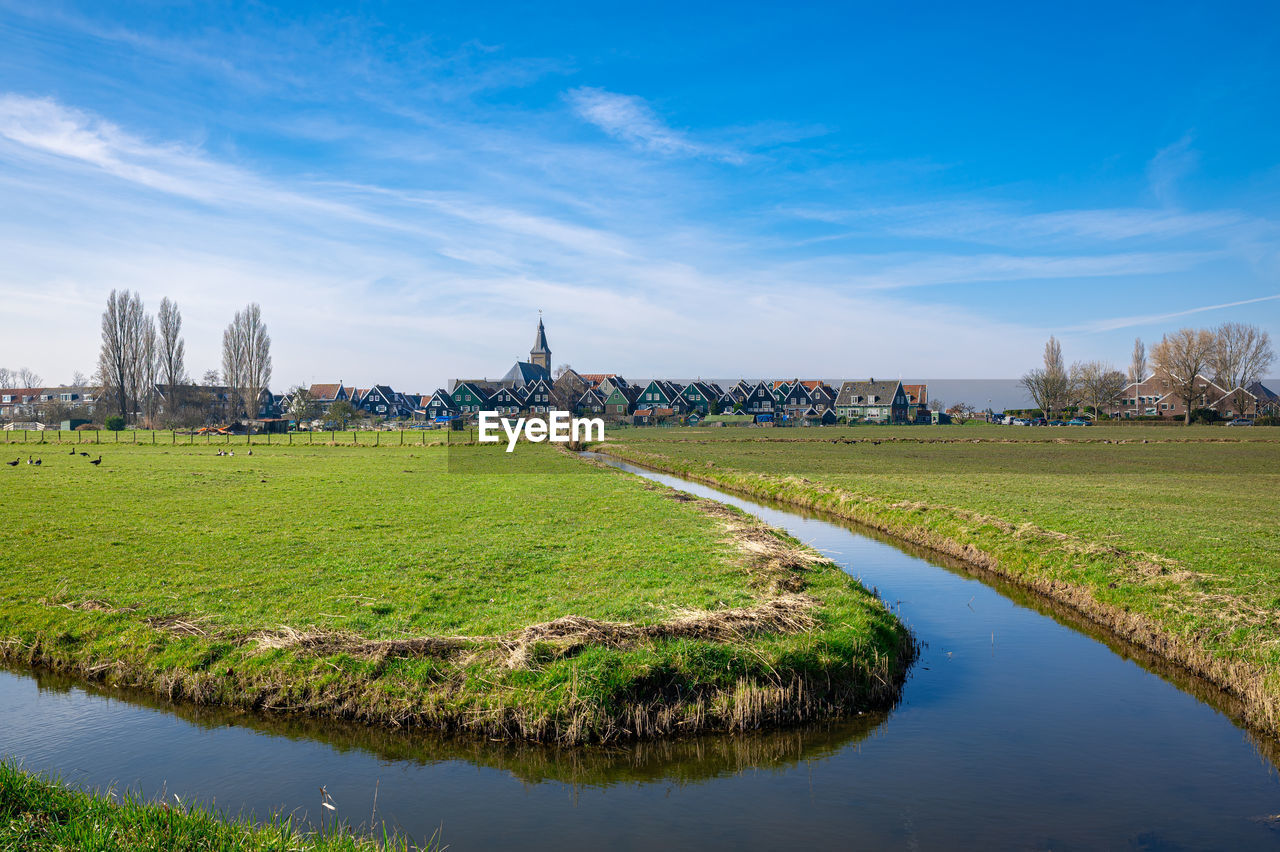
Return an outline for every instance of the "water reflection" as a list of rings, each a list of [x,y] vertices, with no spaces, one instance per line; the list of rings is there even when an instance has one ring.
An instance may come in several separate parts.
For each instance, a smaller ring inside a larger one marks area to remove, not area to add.
[[[505,772],[525,784],[552,782],[579,787],[601,787],[639,783],[693,784],[757,769],[783,770],[836,753],[865,739],[888,717],[885,713],[865,713],[852,720],[735,735],[710,735],[600,747],[565,748],[537,743],[509,741],[356,724],[302,715],[263,713],[171,702],[139,690],[102,689],[75,678],[39,670],[11,669],[9,675],[32,679],[40,693],[78,701],[112,701],[166,713],[199,728],[212,729],[234,726],[271,737],[322,743],[338,753],[361,751],[387,762],[402,762],[420,766],[459,761]]]

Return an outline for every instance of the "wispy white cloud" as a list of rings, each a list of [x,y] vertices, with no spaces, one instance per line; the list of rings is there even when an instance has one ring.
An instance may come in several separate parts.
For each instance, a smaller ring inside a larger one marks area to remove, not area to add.
[[[1168,206],[1176,205],[1178,185],[1197,168],[1200,154],[1194,149],[1192,134],[1187,134],[1177,141],[1159,150],[1148,164],[1147,175],[1152,193],[1159,202]]]
[[[1102,319],[1074,326],[1068,331],[1095,332],[1102,332],[1134,327],[1155,325],[1169,320],[1201,313],[1222,310],[1273,301],[1280,300],[1280,293],[1260,297],[1216,304],[1194,307],[1175,311]]]
[[[569,102],[580,116],[610,135],[643,149],[667,156],[705,157],[735,164],[745,162],[746,154],[728,147],[697,141],[688,134],[674,129],[661,120],[645,100],[637,96],[614,93],[603,89],[591,87],[577,87],[567,94]]]

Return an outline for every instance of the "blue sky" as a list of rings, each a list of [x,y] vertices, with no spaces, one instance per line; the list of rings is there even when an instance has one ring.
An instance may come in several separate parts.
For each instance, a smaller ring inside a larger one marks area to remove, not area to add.
[[[153,310],[164,295],[178,300],[186,318],[189,371],[217,366],[220,330],[246,301],[260,301],[274,340],[276,386],[326,379],[428,391],[453,375],[498,375],[530,346],[538,309],[544,310],[556,363],[623,375],[1013,378],[1036,363],[1044,337],[1059,335],[1068,360],[1102,357],[1124,365],[1135,335],[1152,341],[1171,328],[1245,319],[1280,334],[1280,8],[1273,4],[865,4],[548,4],[357,4],[325,10],[317,4],[0,3],[0,365],[33,367],[51,382],[93,370],[100,309],[113,286],[137,289]]]

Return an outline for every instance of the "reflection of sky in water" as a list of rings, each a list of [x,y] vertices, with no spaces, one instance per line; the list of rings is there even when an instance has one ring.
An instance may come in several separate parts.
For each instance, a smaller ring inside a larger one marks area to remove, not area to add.
[[[882,595],[927,644],[891,717],[745,738],[717,738],[576,752],[373,730],[306,720],[249,718],[222,711],[186,707],[172,713],[72,690],[38,690],[30,677],[0,674],[0,751],[84,785],[121,784],[209,799],[234,812],[317,807],[319,785],[329,788],[346,820],[367,822],[376,786],[379,818],[426,839],[440,824],[452,849],[518,845],[528,848],[702,848],[731,845],[740,848],[921,846],[934,848],[1164,846],[1255,848],[1280,842],[1264,817],[1280,812],[1280,783],[1248,737],[1222,714],[1097,642],[978,582],[841,527],[774,509],[754,507],[754,512],[830,555]]]

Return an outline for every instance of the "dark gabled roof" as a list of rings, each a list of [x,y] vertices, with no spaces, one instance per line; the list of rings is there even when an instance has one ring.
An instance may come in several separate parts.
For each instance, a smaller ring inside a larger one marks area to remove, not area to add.
[[[484,383],[472,381],[463,381],[458,384],[451,393],[456,393],[464,389],[468,390],[482,402],[487,402],[491,394],[497,389],[495,385],[486,387]]]
[[[603,406],[606,401],[605,395],[596,388],[587,388],[578,398],[573,405],[577,406],[581,406],[585,404],[594,403]]]
[[[891,403],[901,382],[894,381],[847,381],[842,384],[836,398],[836,406],[875,405]]]
[[[834,402],[837,395],[837,391],[825,383],[819,382],[815,387],[811,388],[810,392],[814,399],[824,399],[828,402]]]
[[[521,388],[526,395],[534,393],[541,392],[550,394],[554,389],[554,385],[547,376],[542,378],[538,378],[531,382]]]
[[[1251,394],[1260,401],[1280,402],[1280,396],[1259,381],[1255,381],[1245,388],[1246,392]]]
[[[501,379],[499,383],[510,386],[522,386],[533,382],[539,379],[551,380],[549,371],[541,366],[528,362],[516,362],[513,366]]]
[[[522,394],[519,389],[500,387],[493,392],[489,397],[488,402],[500,402],[509,399],[514,402],[522,404],[524,400]]]
[[[448,391],[441,389],[437,389],[431,396],[423,401],[422,405],[423,409],[433,404],[442,406],[449,410],[456,410],[456,407]]]

